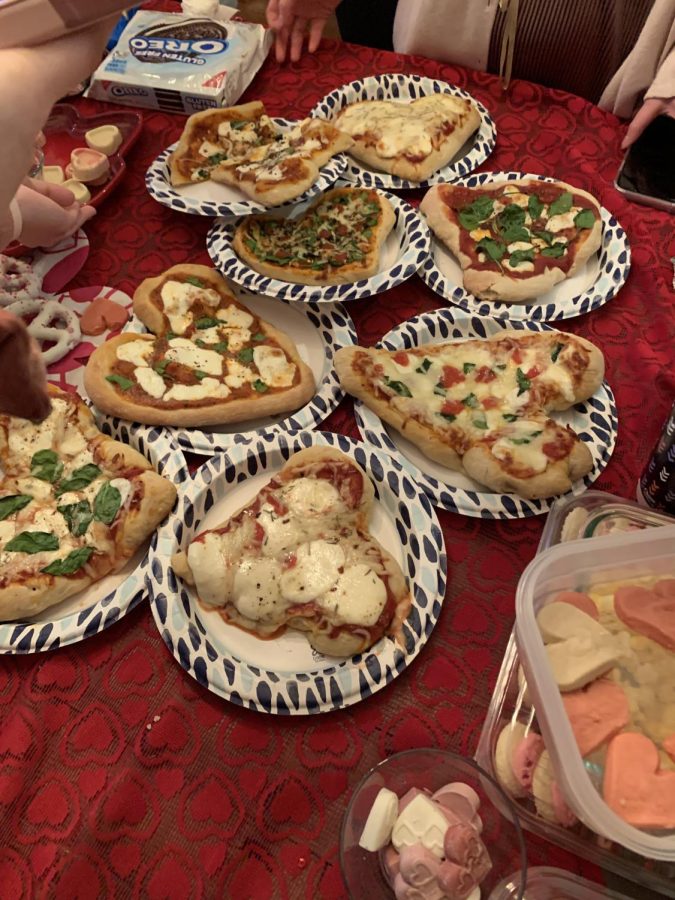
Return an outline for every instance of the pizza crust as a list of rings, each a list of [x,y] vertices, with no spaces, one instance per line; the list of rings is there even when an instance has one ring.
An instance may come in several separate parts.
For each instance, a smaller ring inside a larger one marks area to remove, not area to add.
[[[295,266],[282,266],[262,260],[249,250],[245,243],[246,223],[254,219],[271,218],[267,216],[245,217],[236,227],[232,242],[232,248],[239,258],[253,270],[265,276],[285,282],[321,286],[350,283],[369,278],[378,273],[380,266],[380,255],[387,238],[394,227],[396,220],[394,209],[388,199],[381,194],[377,193],[382,213],[381,223],[373,230],[372,244],[364,261],[358,264],[347,265],[321,273]],[[349,188],[337,188],[329,192],[312,205],[305,215],[307,215],[327,197],[342,193],[346,194],[359,189]]]
[[[524,278],[513,278],[499,271],[472,268],[472,259],[460,250],[460,227],[447,216],[447,208],[442,198],[444,185],[435,185],[427,192],[419,207],[433,232],[457,259],[462,269],[464,288],[479,299],[512,303],[530,301],[546,293],[558,284],[574,275],[601,246],[602,238],[602,223],[598,219],[580,242],[575,241],[577,247],[574,260],[567,272],[557,267],[550,267],[540,274]],[[556,181],[555,185],[582,197],[600,213],[601,208],[596,199],[589,193],[560,181]],[[533,179],[524,179],[519,181],[491,182],[485,186],[491,188],[506,184],[510,187],[532,186]]]

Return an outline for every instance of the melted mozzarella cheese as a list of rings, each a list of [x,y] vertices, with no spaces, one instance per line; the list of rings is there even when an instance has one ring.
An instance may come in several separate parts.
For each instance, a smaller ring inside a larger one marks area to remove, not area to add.
[[[575,392],[572,377],[569,371],[565,368],[559,365],[553,365],[546,369],[539,378],[543,381],[549,382],[553,382],[565,400],[570,401],[574,401],[575,397]]]
[[[52,489],[51,484],[34,477],[17,478],[17,485],[21,493],[28,494],[38,499],[46,499],[51,497]]]
[[[14,537],[16,530],[16,524],[14,521],[4,520],[0,522],[0,546],[4,546],[8,542]]]
[[[268,168],[260,168],[256,176],[256,180],[273,181],[281,181],[285,176],[285,171],[278,165]]]
[[[240,562],[235,572],[233,586],[234,596],[233,603],[240,614],[253,621],[269,619],[275,620],[281,607],[286,605],[282,600],[280,590],[281,566],[277,560],[268,558],[257,559],[247,558]]]
[[[223,339],[222,330],[220,327],[215,326],[213,327],[199,330],[197,335],[196,333],[193,338],[201,340],[204,344],[213,344],[218,343]]]
[[[59,447],[63,439],[66,424],[67,402],[59,399],[53,399],[50,415],[40,424],[35,424],[29,421],[13,418],[9,419],[8,438],[8,446],[10,454],[30,459],[37,451]]]
[[[508,245],[507,250],[510,253],[520,250],[526,250],[533,249],[534,244],[524,241],[517,241]]]
[[[59,446],[59,451],[67,456],[74,456],[80,453],[86,449],[87,445],[86,439],[80,430],[73,425],[67,425],[64,436]]]
[[[245,328],[222,328],[223,338],[228,342],[228,350],[231,352],[237,352],[245,346],[251,340],[251,333],[249,329]]]
[[[154,341],[139,340],[135,340],[121,344],[117,347],[116,354],[117,359],[131,363],[135,366],[140,367],[148,365],[148,359],[152,354],[154,345]]]
[[[148,367],[139,367],[134,369],[134,375],[139,384],[148,395],[156,399],[162,398],[166,391],[166,385],[162,377],[154,370]]]
[[[68,526],[66,521],[62,514],[55,509],[48,508],[44,508],[37,511],[32,522],[23,525],[22,530],[32,532],[46,532],[55,534],[60,539],[67,538],[69,534]]]
[[[208,157],[222,152],[222,147],[217,144],[211,142],[205,139],[200,146],[198,150],[199,155],[204,157]]]
[[[308,543],[300,544],[295,552],[297,560],[296,564],[283,572],[280,578],[280,591],[283,598],[290,603],[301,603],[313,600],[326,592],[337,582],[341,569],[345,562],[345,554],[339,543],[317,540]]]
[[[271,387],[284,387],[292,384],[296,369],[295,364],[288,361],[284,352],[281,348],[263,346],[254,348],[253,356],[255,364],[263,381]]]
[[[297,544],[302,541],[307,539],[307,530],[302,520],[289,516],[280,516],[274,512],[271,506],[265,503],[258,516],[258,522],[262,527],[265,533],[262,545],[262,552],[265,556],[276,557],[284,550]]]
[[[180,282],[169,279],[162,287],[160,294],[165,314],[169,320],[171,330],[178,335],[183,334],[192,322],[193,317],[190,311],[191,306],[198,300],[213,308],[220,303],[220,295],[214,289],[202,288],[187,282]]]
[[[218,310],[215,317],[222,321],[224,325],[236,328],[247,328],[254,322],[254,317],[244,310],[240,309],[234,305],[230,305],[224,309]]]
[[[527,194],[524,194],[518,191],[510,191],[504,190],[504,197],[508,198],[509,204],[515,204],[521,208],[528,209],[529,198]]]
[[[122,478],[115,478],[110,481],[110,485],[118,490],[121,496],[120,508],[125,505],[130,493],[132,485],[129,480]]]
[[[214,378],[206,377],[199,384],[191,385],[174,384],[166,393],[163,398],[166,401],[176,400],[177,401],[191,401],[205,399],[224,399],[228,397],[230,393],[230,389],[225,385],[221,383]]]
[[[574,227],[574,218],[581,209],[577,207],[573,207],[566,213],[552,216],[546,223],[546,230],[553,233],[559,232],[565,229]]]
[[[243,384],[252,382],[255,378],[254,374],[250,368],[233,359],[227,360],[227,374],[224,380],[225,384],[232,389],[236,389],[242,386]]]
[[[543,472],[547,468],[549,460],[534,440],[531,444],[514,445],[509,438],[505,437],[499,439],[493,444],[491,449],[492,455],[499,460],[512,459],[521,464],[530,467],[534,472],[539,473]]]
[[[523,260],[514,265],[511,264],[510,260],[506,260],[505,265],[509,270],[520,272],[533,272],[535,268],[534,263],[529,261]]]
[[[281,494],[290,511],[300,517],[308,515],[320,515],[333,511],[340,511],[344,506],[337,490],[328,480],[309,477],[305,477],[290,482],[282,488]]]
[[[225,601],[226,586],[225,565],[222,542],[219,534],[207,533],[202,540],[191,543],[187,550],[188,563],[194,576],[196,589],[199,597],[204,603],[214,606],[222,606]]]
[[[218,375],[222,374],[223,357],[217,352],[198,347],[188,339],[174,338],[169,343],[169,347],[165,354],[165,358],[193,369],[205,372],[211,375]]]
[[[470,232],[470,237],[475,241],[479,241],[484,238],[488,238],[492,235],[490,229],[480,227]]]
[[[94,457],[90,450],[87,448],[72,458],[68,464],[68,470],[71,474],[73,471],[86,465],[94,463]]]
[[[368,565],[361,563],[349,567],[340,575],[334,589],[319,599],[319,604],[329,611],[334,612],[344,623],[368,626],[374,625],[378,620],[386,603],[387,593],[385,584]]]

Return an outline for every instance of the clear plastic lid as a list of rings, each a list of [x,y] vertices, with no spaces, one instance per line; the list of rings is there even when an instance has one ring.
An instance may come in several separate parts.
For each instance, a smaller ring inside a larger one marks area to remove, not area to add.
[[[598,537],[641,530],[652,527],[675,524],[673,517],[644,507],[635,502],[605,492],[589,490],[577,496],[562,498],[555,501],[549,513],[539,545],[538,553],[555,544],[592,537]]]
[[[592,542],[576,541],[555,546],[536,557],[525,570],[519,582],[516,601],[516,637],[519,654],[546,747],[550,753],[559,783],[565,797],[576,814],[593,831],[643,856],[656,860],[675,861],[675,832],[647,832],[630,825],[609,808],[584,765],[557,685],[554,679],[536,619],[538,612],[562,590],[590,592],[597,586],[642,578],[673,577],[675,570],[675,524],[657,529],[599,537]]]
[[[527,886],[523,900],[609,900],[631,900],[626,896],[597,883],[591,882],[572,873],[552,867],[530,867],[527,873]],[[520,883],[520,873],[516,873],[497,885],[487,900],[513,900],[518,895],[514,892]]]

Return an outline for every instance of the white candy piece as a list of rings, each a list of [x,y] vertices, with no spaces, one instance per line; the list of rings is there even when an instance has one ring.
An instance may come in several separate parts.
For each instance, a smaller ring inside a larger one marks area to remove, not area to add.
[[[618,663],[619,649],[617,643],[610,635],[609,639],[601,638],[594,638],[584,635],[571,638],[565,641],[547,645],[546,650],[551,668],[558,687],[562,692],[580,689],[613,668]]]
[[[537,623],[545,643],[553,643],[577,636],[588,636],[589,638],[602,640],[610,636],[609,632],[592,617],[568,603],[552,602],[541,609],[537,616]]]
[[[71,178],[63,182],[62,186],[70,190],[74,195],[77,202],[84,204],[88,202],[91,198],[91,194],[86,185],[76,179]]]
[[[394,825],[391,840],[396,850],[400,852],[403,847],[407,847],[417,844],[421,844],[440,859],[444,859],[444,837],[448,827],[447,820],[436,803],[424,794],[420,794],[415,797],[398,816]]]
[[[62,359],[73,348],[79,343],[81,335],[79,320],[75,312],[60,304],[55,300],[45,301],[40,299],[20,300],[7,307],[7,311],[11,312],[20,317],[38,313],[27,327],[28,332],[39,341],[55,342],[48,350],[42,350],[42,354],[45,365],[49,365]]]
[[[46,166],[43,166],[42,173],[42,179],[47,182],[57,184],[63,184],[65,177],[63,168],[58,165],[50,165]]]
[[[398,814],[398,798],[396,794],[388,789],[382,788],[377,795],[374,801],[359,840],[359,846],[367,851],[376,852],[388,844],[391,838],[392,830]]]
[[[459,782],[455,782],[444,786],[432,796],[432,799],[438,795],[445,792],[458,794],[466,799],[472,806],[474,813],[478,812],[480,805],[480,799],[475,790],[465,783]]]
[[[110,124],[106,124],[90,130],[85,133],[85,140],[89,148],[103,153],[107,156],[114,154],[121,145],[123,138],[121,131],[117,126]]]

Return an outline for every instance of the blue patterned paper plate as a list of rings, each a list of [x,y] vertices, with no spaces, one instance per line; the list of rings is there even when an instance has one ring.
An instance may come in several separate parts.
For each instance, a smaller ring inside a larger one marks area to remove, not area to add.
[[[382,249],[380,270],[374,276],[353,283],[322,286],[295,284],[268,277],[257,272],[241,261],[232,248],[232,239],[239,220],[217,220],[207,234],[207,249],[214,264],[223,275],[250,291],[287,300],[323,302],[342,302],[368,297],[387,290],[403,282],[416,273],[430,253],[431,235],[427,226],[416,209],[393,195],[384,193],[394,209],[396,222]]]
[[[434,292],[471,315],[495,317],[509,322],[522,321],[550,322],[571,318],[585,314],[605,304],[615,296],[624,284],[630,271],[631,254],[626,234],[612,214],[603,207],[601,211],[602,221],[602,244],[597,254],[590,258],[578,273],[562,282],[536,300],[525,303],[509,303],[481,300],[463,289],[462,271],[458,261],[446,246],[433,235],[430,253],[418,274]],[[548,177],[516,172],[497,173],[481,172],[459,180],[460,184],[475,188],[487,183],[519,180],[527,178],[542,181],[554,181]]]
[[[26,621],[0,623],[0,654],[27,654],[56,649],[91,637],[112,625],[134,608],[147,594],[145,583],[148,563],[148,547],[147,542],[129,561],[122,571],[107,576],[76,595]],[[143,426],[136,426],[115,418],[98,422],[102,432],[133,447],[144,455],[158,472],[168,478],[178,487],[190,477],[182,451],[160,430]]]
[[[163,640],[183,669],[203,686],[227,700],[256,711],[284,715],[315,714],[349,706],[382,689],[411,664],[428,639],[438,619],[446,588],[446,558],[442,534],[429,500],[395,461],[367,446],[335,433],[298,432],[276,435],[230,449],[226,454],[207,461],[181,493],[177,510],[153,538],[148,579],[153,615]],[[414,602],[404,626],[405,649],[386,636],[365,653],[344,660],[326,657],[312,650],[304,635],[291,630],[277,639],[263,641],[227,623],[215,612],[202,609],[193,590],[175,576],[170,564],[172,554],[186,547],[196,533],[216,526],[252,499],[295,452],[314,445],[334,447],[357,461],[374,483],[376,498],[371,524],[372,533],[398,561],[410,584]]]
[[[236,444],[244,443],[266,434],[315,428],[338,406],[344,396],[333,363],[335,352],[341,347],[354,345],[357,340],[356,329],[347,311],[339,304],[322,304],[291,305],[273,298],[247,295],[244,291],[236,291],[237,295],[251,311],[288,335],[294,342],[302,358],[313,371],[318,391],[306,405],[295,412],[274,417],[270,416],[237,424],[200,428],[167,427],[163,428],[182,448],[193,453],[211,456]],[[147,333],[145,326],[134,315],[123,330],[137,333]]]
[[[342,177],[354,183],[367,187],[397,189],[412,189],[455,180],[470,173],[487,159],[494,148],[496,139],[496,127],[487,109],[469,93],[445,82],[416,75],[396,74],[386,74],[361,79],[342,86],[325,96],[312,111],[313,116],[330,120],[334,119],[345,105],[364,100],[414,100],[431,94],[446,93],[471,101],[478,110],[481,120],[478,130],[450,163],[441,168],[425,181],[415,182],[373,169],[349,156],[346,169]]]
[[[161,153],[148,168],[145,178],[146,187],[151,196],[160,203],[176,211],[212,217],[223,216],[236,216],[262,212],[271,209],[246,197],[244,193],[234,187],[209,181],[174,188],[170,182],[169,157],[177,146],[177,141]],[[287,208],[296,203],[313,198],[330,187],[336,179],[342,175],[346,169],[348,161],[345,153],[340,153],[330,159],[326,165],[321,168],[319,178],[308,190],[290,204],[274,207],[275,210]],[[280,118],[272,120],[284,131],[298,123]]]
[[[492,493],[462,473],[451,470],[428,458],[413,444],[388,425],[360,401],[355,400],[354,407],[358,427],[364,439],[378,449],[394,455],[408,473],[428,495],[435,506],[455,513],[487,519],[514,519],[547,513],[557,498],[530,500],[511,494]],[[462,311],[446,308],[432,311],[406,321],[386,334],[379,345],[389,350],[406,349],[424,344],[488,337],[507,329],[538,331],[551,328],[543,323],[498,320],[473,317]],[[588,446],[593,459],[593,467],[589,474],[574,484],[568,495],[578,495],[597,479],[611,457],[617,437],[618,421],[614,395],[605,381],[591,398],[565,411],[551,413],[553,419],[571,427]]]

